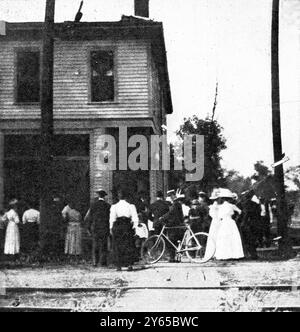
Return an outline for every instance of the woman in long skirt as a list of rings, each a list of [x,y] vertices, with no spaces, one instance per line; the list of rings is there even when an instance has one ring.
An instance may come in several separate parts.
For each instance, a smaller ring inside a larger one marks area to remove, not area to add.
[[[23,225],[24,225],[25,235],[26,236],[24,242],[26,241],[26,248],[29,253],[33,252],[37,247],[38,246],[39,238],[39,232],[40,216],[40,212],[33,207],[35,207],[33,203],[31,202],[30,201],[28,205],[29,209],[24,212],[22,219]]]
[[[234,219],[232,218],[235,213],[241,214],[242,211],[228,201],[232,198],[232,193],[228,189],[223,189],[219,195],[219,206],[218,215],[220,222],[220,226],[218,230],[216,241],[216,251],[215,256],[217,260],[223,260],[240,259],[244,258],[244,254],[242,242],[239,230]]]
[[[18,255],[20,252],[20,236],[18,224],[20,223],[20,220],[17,211],[17,200],[14,200],[10,202],[9,207],[10,205],[10,210],[6,213],[4,218],[5,218],[7,222],[7,226],[5,239],[4,254],[7,255]]]
[[[76,256],[80,256],[82,252],[82,230],[81,226],[82,218],[81,214],[77,210],[72,207],[74,206],[70,203],[62,210],[62,215],[64,219],[68,224],[65,242],[65,254],[67,255]]]
[[[110,227],[113,238],[113,250],[118,271],[121,271],[122,267],[128,267],[129,272],[133,270],[132,266],[138,259],[136,250],[135,245],[135,230],[138,225],[139,221],[137,211],[134,205],[129,204],[126,200],[126,195],[124,191],[119,191],[118,195],[119,199],[119,202],[111,207],[110,218]]]

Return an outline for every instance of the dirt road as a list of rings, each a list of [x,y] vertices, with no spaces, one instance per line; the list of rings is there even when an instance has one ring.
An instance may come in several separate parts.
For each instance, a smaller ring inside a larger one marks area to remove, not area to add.
[[[205,311],[259,311],[264,307],[273,307],[300,306],[300,275],[299,270],[300,256],[294,259],[289,261],[273,262],[235,262],[231,263],[213,262],[202,265],[193,264],[186,262],[178,264],[161,263],[143,270],[119,273],[111,269],[95,269],[89,266],[65,266],[61,267],[49,266],[41,268],[7,269],[0,272],[2,290],[7,290],[5,300],[7,306],[17,299],[21,306],[36,306],[65,307],[73,309],[100,311],[126,311],[131,312],[144,311],[148,312]]]

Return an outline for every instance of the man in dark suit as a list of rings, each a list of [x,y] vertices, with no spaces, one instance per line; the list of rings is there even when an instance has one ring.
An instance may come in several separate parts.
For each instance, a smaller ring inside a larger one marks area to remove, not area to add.
[[[169,212],[170,204],[164,200],[164,196],[162,192],[163,191],[158,191],[157,194],[157,201],[150,205],[149,212],[149,219],[153,222],[155,231],[156,235],[157,233],[158,235],[161,230],[162,226],[160,222],[159,221],[160,218]]]
[[[262,236],[263,240],[262,241],[263,245],[265,245],[268,249],[271,245],[271,227],[270,216],[270,212],[269,208],[270,208],[269,202],[265,199],[264,198],[260,198],[261,208],[261,218]]]
[[[241,226],[244,243],[245,248],[248,254],[250,255],[251,259],[258,260],[257,249],[258,245],[259,235],[261,231],[261,209],[260,205],[255,202],[253,198],[255,194],[253,191],[250,191],[244,195],[242,203],[243,211],[242,224]]]
[[[92,242],[93,240],[92,249],[92,256],[93,266],[96,267],[100,261],[101,266],[107,266],[108,246],[108,240],[110,232],[109,229],[109,224],[110,210],[111,206],[105,201],[107,194],[104,190],[100,190],[96,193],[98,194],[98,198],[92,203],[87,215],[86,220],[88,224],[88,229],[92,236]]]
[[[170,240],[172,241],[176,246],[178,241],[182,240],[185,229],[178,228],[175,227],[181,226],[183,226],[184,218],[182,206],[185,196],[183,195],[176,198],[172,206],[171,207],[169,212],[159,219],[160,222],[166,224],[167,227],[174,227],[176,228],[168,230],[168,235]],[[176,250],[171,245],[167,243],[168,248],[170,256],[169,262],[172,263],[177,262],[175,258],[176,252]]]

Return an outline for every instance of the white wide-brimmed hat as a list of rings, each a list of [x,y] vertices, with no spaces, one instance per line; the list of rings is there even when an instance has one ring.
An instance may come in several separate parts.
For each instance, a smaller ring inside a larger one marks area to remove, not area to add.
[[[219,190],[218,197],[221,198],[234,198],[234,194],[228,189],[222,188]]]
[[[210,200],[216,200],[219,196],[219,189],[214,189],[211,195]]]

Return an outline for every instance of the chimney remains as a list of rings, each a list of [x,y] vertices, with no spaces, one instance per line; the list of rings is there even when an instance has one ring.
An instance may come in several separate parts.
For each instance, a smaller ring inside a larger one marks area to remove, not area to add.
[[[149,0],[135,0],[135,16],[146,17],[144,18],[149,18]]]

